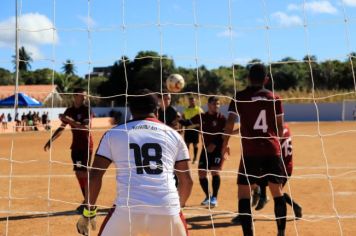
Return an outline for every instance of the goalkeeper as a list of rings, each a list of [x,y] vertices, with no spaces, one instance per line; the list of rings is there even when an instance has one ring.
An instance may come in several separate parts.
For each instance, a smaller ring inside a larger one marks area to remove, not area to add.
[[[101,188],[103,175],[112,162],[116,166],[117,195],[114,207],[104,221],[98,235],[118,235],[179,236],[188,235],[185,221],[181,210],[190,195],[192,187],[192,180],[188,163],[189,157],[188,151],[183,139],[176,131],[166,126],[157,119],[158,99],[150,90],[141,90],[134,96],[129,98],[129,106],[133,119],[124,124],[115,127],[104,134],[98,147],[90,175],[89,188],[86,197],[87,205],[84,209],[83,214],[77,224],[77,231],[84,235],[88,235],[89,225],[95,230],[96,202]],[[180,183],[177,190],[173,177],[175,171]]]
[[[90,166],[93,147],[93,142],[92,137],[90,131],[90,122],[93,116],[90,108],[85,105],[86,93],[84,89],[80,88],[76,88],[74,91],[74,98],[73,105],[65,110],[64,114],[60,114],[59,117],[62,123],[53,134],[52,136],[44,146],[44,150],[47,151],[51,146],[53,141],[60,137],[64,130],[67,125],[70,125],[72,133],[71,156],[73,163],[73,170],[74,170],[84,198],[85,193],[85,189],[87,185],[87,166]],[[80,205],[76,210],[80,213],[83,209],[83,205]]]

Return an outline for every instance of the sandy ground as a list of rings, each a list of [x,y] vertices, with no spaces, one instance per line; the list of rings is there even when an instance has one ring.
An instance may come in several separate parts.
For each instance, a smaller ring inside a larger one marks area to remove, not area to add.
[[[81,195],[72,171],[69,148],[71,135],[68,129],[56,142],[51,152],[43,152],[43,146],[51,134],[47,131],[0,134],[0,235],[76,235],[75,223],[79,217],[74,210],[81,201]],[[356,235],[356,160],[356,148],[354,147],[356,138],[356,123],[350,122],[332,122],[324,123],[290,123],[293,139],[295,166],[294,175],[286,189],[299,204],[303,206],[303,220],[294,220],[292,211],[288,208],[287,235]],[[219,196],[219,206],[212,209],[201,207],[200,203],[204,197],[197,176],[197,164],[191,166],[194,178],[194,189],[187,206],[184,210],[188,223],[190,236],[241,235],[241,227],[231,224],[230,220],[234,216],[237,206],[237,197],[236,174],[240,153],[240,141],[239,137],[232,137],[232,156],[225,164]],[[262,211],[253,211],[256,235],[276,235],[276,227],[273,218],[273,201],[270,201]],[[115,183],[114,170],[110,169],[105,176],[103,187],[98,202],[102,207],[110,207],[115,195]],[[108,124],[108,119],[96,120],[93,132],[95,146],[97,145]],[[98,218],[99,226],[104,218],[105,211]],[[97,231],[92,234],[96,235]]]

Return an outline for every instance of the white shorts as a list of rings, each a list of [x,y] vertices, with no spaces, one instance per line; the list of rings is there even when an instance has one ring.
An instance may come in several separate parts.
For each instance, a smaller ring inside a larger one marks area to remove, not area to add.
[[[116,208],[113,212],[108,214],[102,225],[100,230],[99,235],[104,236],[188,236],[188,232],[186,226],[185,220],[183,214],[175,215],[172,216],[168,215],[156,215],[140,213],[135,213],[131,212],[130,215],[128,210],[120,209]]]

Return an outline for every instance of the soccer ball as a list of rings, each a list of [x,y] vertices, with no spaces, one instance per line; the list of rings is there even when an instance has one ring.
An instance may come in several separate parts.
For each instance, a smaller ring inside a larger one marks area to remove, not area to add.
[[[176,93],[181,91],[183,88],[185,84],[185,81],[183,77],[179,74],[170,74],[166,81],[166,86],[168,90],[168,91]]]

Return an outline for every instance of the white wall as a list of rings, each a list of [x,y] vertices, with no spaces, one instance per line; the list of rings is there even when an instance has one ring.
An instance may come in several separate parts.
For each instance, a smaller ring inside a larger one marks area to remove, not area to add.
[[[285,118],[286,121],[317,121],[317,110],[319,114],[319,121],[342,121],[342,113],[343,103],[320,103],[315,106],[312,102],[311,104],[284,104],[284,108]],[[29,110],[34,111],[39,111],[41,115],[45,111],[49,111],[49,116],[51,120],[57,119],[58,115],[59,114],[64,112],[65,108],[20,108],[18,109],[20,116],[23,112],[27,113]],[[108,113],[113,109],[110,107],[92,107],[93,111],[96,117],[101,117],[108,116]],[[352,113],[355,106],[355,103],[346,104],[345,115],[345,120],[352,120],[353,118]],[[124,107],[115,107],[114,110],[119,111],[124,115],[126,111],[126,118],[129,119],[130,118],[130,114],[129,110]],[[4,112],[6,114],[10,112],[13,118],[14,108],[0,108],[0,114]],[[221,110],[224,115],[227,115],[228,106],[222,106]],[[181,112],[184,108],[180,106],[177,106],[177,110]],[[202,108],[206,111],[206,105]]]

